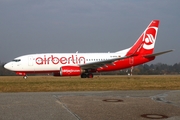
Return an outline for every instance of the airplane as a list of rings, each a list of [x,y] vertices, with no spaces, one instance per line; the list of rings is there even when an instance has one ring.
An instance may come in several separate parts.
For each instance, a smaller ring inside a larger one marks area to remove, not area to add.
[[[77,53],[79,52],[73,53],[51,53],[31,54],[18,57],[4,65],[4,68],[9,69],[7,70],[13,71],[18,75],[19,75],[23,76],[25,80],[27,78],[27,74],[34,73],[32,74],[41,73],[53,73],[54,76],[81,76],[81,78],[93,78],[93,73],[101,72],[114,71],[128,68],[132,67],[149,62],[155,59],[155,57],[166,53],[171,52],[174,50],[169,50],[161,52],[155,53],[154,52],[154,48],[156,40],[158,29],[158,28],[160,21],[158,20],[152,20],[148,26],[134,44],[134,45],[126,49],[112,53],[108,52],[109,53]]]

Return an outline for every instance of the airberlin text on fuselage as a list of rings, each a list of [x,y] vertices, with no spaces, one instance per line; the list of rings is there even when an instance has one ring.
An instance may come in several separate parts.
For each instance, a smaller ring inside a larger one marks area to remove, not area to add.
[[[78,55],[72,55],[68,57],[58,57],[51,55],[48,57],[47,58],[45,54],[44,57],[37,57],[36,60],[36,64],[40,65],[51,64],[82,64],[80,63],[84,64],[85,62],[85,58],[81,56],[81,57],[76,56]]]

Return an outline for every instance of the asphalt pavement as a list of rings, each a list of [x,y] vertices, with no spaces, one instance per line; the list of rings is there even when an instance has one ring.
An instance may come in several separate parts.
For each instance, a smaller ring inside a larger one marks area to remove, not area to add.
[[[180,90],[141,90],[137,91],[102,91],[80,92],[44,92],[10,93],[0,93],[0,120],[153,120],[151,119],[157,120],[161,119],[166,120],[180,120]]]

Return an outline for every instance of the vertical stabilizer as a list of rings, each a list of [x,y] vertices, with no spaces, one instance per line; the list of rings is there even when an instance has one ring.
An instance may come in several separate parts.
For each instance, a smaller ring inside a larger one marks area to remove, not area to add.
[[[158,30],[159,22],[161,21],[157,20],[153,20],[145,30],[135,43],[130,49],[127,53],[126,56],[136,55],[143,54],[141,55],[151,54],[153,53],[156,40],[156,38]]]

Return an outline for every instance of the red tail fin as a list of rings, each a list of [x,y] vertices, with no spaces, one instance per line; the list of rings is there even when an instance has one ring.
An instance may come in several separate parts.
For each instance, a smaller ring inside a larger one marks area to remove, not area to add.
[[[159,22],[161,21],[157,20],[153,20],[145,30],[135,43],[130,49],[127,53],[126,56],[136,55],[143,54],[143,55],[148,54],[152,54],[154,50],[155,43],[158,30]]]

